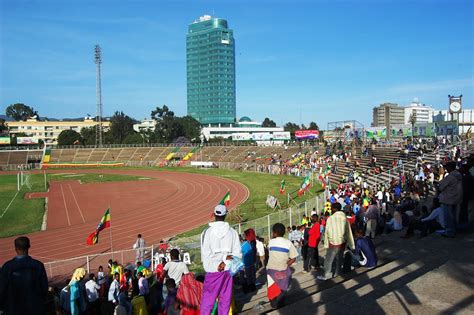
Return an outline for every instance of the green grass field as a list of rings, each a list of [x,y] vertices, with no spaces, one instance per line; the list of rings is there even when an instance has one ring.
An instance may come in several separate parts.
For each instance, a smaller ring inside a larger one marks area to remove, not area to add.
[[[169,167],[157,169],[163,171],[185,172],[218,176],[234,180],[243,184],[249,189],[250,193],[248,200],[238,207],[236,213],[246,222],[266,215],[274,211],[266,206],[265,201],[268,193],[278,198],[282,208],[288,207],[287,196],[279,194],[280,182],[285,179],[287,191],[292,192],[297,190],[303,179],[292,176],[274,175],[219,169],[173,168]],[[0,216],[11,202],[10,206],[0,221],[0,237],[5,237],[39,231],[41,227],[44,211],[44,199],[23,200],[24,194],[28,192],[40,192],[45,191],[44,178],[43,174],[32,174],[30,178],[31,190],[24,184],[17,196],[13,199],[16,193],[16,175],[0,175]],[[100,169],[95,173],[69,173],[67,169],[63,173],[47,174],[46,181],[57,180],[79,180],[83,183],[137,180],[142,177],[113,174],[100,174]],[[295,200],[300,203],[310,198],[322,188],[318,186],[311,189],[312,194],[307,194]],[[201,232],[205,226],[200,226],[178,236],[185,237],[195,235]],[[237,223],[233,216],[229,216],[229,222]],[[125,168],[129,170],[138,168]]]
[[[275,211],[267,207],[265,203],[267,195],[270,194],[274,196],[279,200],[280,204],[283,209],[288,207],[287,195],[281,195],[279,191],[281,180],[285,178],[287,192],[294,192],[299,188],[303,179],[294,176],[286,175],[273,175],[261,173],[246,172],[222,169],[198,169],[197,168],[163,168],[160,170],[185,172],[218,176],[234,180],[243,184],[249,189],[250,195],[246,202],[239,206],[238,214],[246,221],[248,221],[265,216]],[[315,186],[311,190],[312,194],[306,194],[302,197],[298,197],[296,201],[300,203],[314,196],[314,194],[322,190],[321,186],[315,182]],[[207,226],[204,225],[179,235],[181,237],[188,237],[200,233]],[[230,215],[228,219],[231,223],[237,223]]]
[[[29,180],[31,189],[24,184],[17,195],[17,175],[4,175],[0,176],[0,216],[5,213],[0,219],[0,238],[16,235],[29,233],[40,230],[45,209],[45,199],[33,199],[27,200],[23,199],[26,192],[42,192],[46,191],[43,174],[31,174]],[[74,174],[65,172],[56,174],[48,174],[46,180],[48,182],[52,180],[79,180],[83,183],[102,182],[138,180],[140,177],[127,175],[105,174]]]

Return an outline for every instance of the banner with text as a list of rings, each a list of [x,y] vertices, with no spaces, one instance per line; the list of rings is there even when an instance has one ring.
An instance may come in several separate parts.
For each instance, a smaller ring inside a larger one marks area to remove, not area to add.
[[[252,139],[256,141],[260,141],[271,140],[272,136],[270,133],[253,133],[252,135]]]
[[[273,132],[272,139],[275,140],[289,140],[291,139],[290,132]]]
[[[0,137],[0,145],[8,145],[12,142],[10,142],[10,137]]]
[[[300,140],[309,139],[315,139],[319,138],[319,131],[317,130],[298,130],[296,131],[295,132],[295,137]]]
[[[20,145],[25,145],[38,144],[38,138],[36,137],[17,137],[17,144]]]
[[[248,133],[232,133],[232,140],[235,141],[247,141],[252,139],[251,135]]]

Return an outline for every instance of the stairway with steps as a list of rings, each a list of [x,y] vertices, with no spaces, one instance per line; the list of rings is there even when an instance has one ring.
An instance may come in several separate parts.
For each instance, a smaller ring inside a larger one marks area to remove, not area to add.
[[[303,273],[301,263],[295,265],[292,283],[286,297],[286,306],[277,310],[272,310],[268,302],[265,285],[255,294],[236,293],[236,303],[242,307],[238,310],[244,314],[322,314],[326,313],[337,314],[403,314],[407,313],[430,314],[453,311],[462,308],[467,313],[474,312],[474,296],[471,291],[474,284],[474,263],[470,257],[474,244],[474,237],[473,233],[461,235],[455,239],[447,239],[437,235],[432,235],[422,239],[414,238],[407,240],[400,239],[402,232],[394,232],[390,234],[378,236],[375,242],[379,258],[378,266],[373,269],[358,268],[346,274],[324,281],[316,280],[316,272]],[[324,258],[324,251],[319,255]]]

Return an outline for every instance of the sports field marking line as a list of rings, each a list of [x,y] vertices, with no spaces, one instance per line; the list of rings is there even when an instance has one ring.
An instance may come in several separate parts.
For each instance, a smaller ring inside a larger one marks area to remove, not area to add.
[[[85,222],[85,220],[82,212],[80,208],[75,195],[70,184],[68,184],[69,188],[71,192],[76,205],[82,218],[83,222],[84,224]]]
[[[63,201],[65,208],[68,224],[70,227],[71,225],[70,220],[67,207],[65,199],[65,197],[62,184],[60,184],[62,195]]]
[[[19,192],[18,190],[10,202],[7,206],[4,211],[0,217],[1,218],[3,218],[4,215],[8,210],[11,205],[15,199]]]

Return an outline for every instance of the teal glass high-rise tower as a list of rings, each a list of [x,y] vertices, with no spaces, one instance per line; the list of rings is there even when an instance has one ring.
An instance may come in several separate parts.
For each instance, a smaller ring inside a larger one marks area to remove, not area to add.
[[[226,20],[205,15],[189,25],[186,41],[187,73],[187,113],[204,125],[227,125],[235,122],[236,114],[235,71],[235,44],[233,36],[233,31],[229,28]]]

